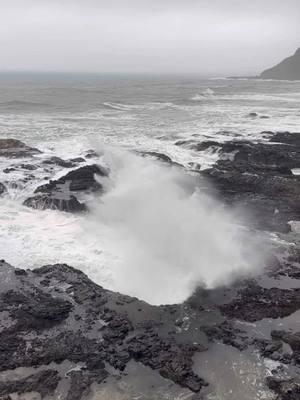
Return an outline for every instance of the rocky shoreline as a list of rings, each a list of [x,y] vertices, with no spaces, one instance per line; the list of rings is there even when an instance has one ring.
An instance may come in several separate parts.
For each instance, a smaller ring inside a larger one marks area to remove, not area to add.
[[[249,348],[260,353],[260,357],[278,361],[287,369],[299,368],[300,354],[300,333],[281,330],[272,330],[269,339],[261,339],[250,334],[239,325],[237,329],[237,321],[254,322],[269,318],[284,318],[300,309],[300,289],[265,289],[250,281],[239,282],[235,288],[218,289],[218,297],[227,296],[229,302],[214,301],[215,291],[199,290],[183,304],[166,306],[152,306],[135,298],[106,290],[92,282],[84,273],[66,265],[49,265],[33,270],[16,269],[1,260],[1,280],[6,285],[1,285],[0,304],[1,347],[0,352],[0,395],[7,400],[16,393],[38,392],[42,399],[47,395],[57,397],[62,387],[69,386],[65,399],[80,399],[89,394],[93,383],[105,387],[108,378],[119,380],[126,375],[126,368],[131,361],[149,368],[179,387],[184,388],[195,398],[208,383],[195,373],[193,367],[193,356],[197,353],[207,351],[214,341],[220,341],[241,351]],[[281,370],[279,366],[266,380],[266,384],[278,394],[278,399],[296,399],[299,394],[300,384],[292,374],[289,379],[281,377]],[[65,362],[71,366],[66,374],[61,374],[61,367]],[[280,270],[276,271],[276,279],[280,279]]]
[[[205,170],[193,169],[197,184],[215,192],[225,204],[233,204],[250,211],[253,228],[271,231],[286,239],[268,260],[262,274],[250,279],[237,280],[233,285],[210,290],[199,288],[185,303],[165,306],[153,306],[137,299],[107,290],[97,285],[81,272],[65,264],[48,265],[32,270],[17,269],[2,260],[0,264],[1,285],[0,290],[0,399],[28,399],[73,399],[112,398],[128,399],[142,392],[144,399],[169,398],[201,399],[215,383],[201,375],[201,368],[196,366],[197,355],[208,354],[215,344],[219,343],[242,354],[255,353],[261,363],[274,363],[262,379],[264,389],[277,400],[297,400],[300,396],[300,288],[299,279],[300,251],[296,236],[290,237],[293,233],[291,221],[300,221],[299,190],[299,175],[294,173],[300,166],[300,142],[298,134],[265,132],[261,136],[265,139],[258,143],[236,140],[220,143],[211,141],[201,142],[194,141],[176,143],[180,146],[187,146],[196,152],[215,151],[221,156],[215,165]],[[23,202],[25,206],[41,209],[47,208],[70,212],[89,212],[85,196],[90,193],[102,196],[104,179],[109,179],[109,171],[98,164],[94,152],[89,152],[83,157],[67,161],[56,157],[41,162],[40,151],[12,139],[0,139],[0,157],[5,157],[14,163],[4,174],[20,170],[24,171],[24,183],[34,178],[37,171],[45,177],[41,183],[37,178],[34,193]],[[177,168],[177,164],[161,153],[148,152],[143,156],[149,156]],[[0,182],[0,196],[5,196],[11,182]],[[56,170],[63,171],[57,180],[45,179]]]

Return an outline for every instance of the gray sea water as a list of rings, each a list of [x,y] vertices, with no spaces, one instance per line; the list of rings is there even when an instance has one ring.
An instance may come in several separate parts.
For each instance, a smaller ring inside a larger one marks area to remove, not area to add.
[[[63,146],[72,143],[76,143],[75,151],[85,147],[87,141],[96,139],[108,143],[135,149],[164,150],[178,162],[186,163],[199,158],[199,154],[174,146],[174,142],[181,139],[208,138],[224,140],[234,137],[248,137],[253,140],[261,138],[261,130],[282,130],[299,131],[300,101],[300,82],[249,80],[203,79],[188,77],[166,77],[74,75],[44,74],[37,75],[27,74],[1,74],[0,79],[0,135],[4,137],[11,136],[44,147],[55,146],[63,153]],[[258,118],[248,117],[251,112],[257,112]],[[67,145],[66,154],[70,152],[71,147]]]
[[[219,154],[211,152],[198,153],[189,146],[189,141],[246,139],[255,141],[267,139],[262,131],[283,131],[300,132],[300,82],[216,79],[206,80],[194,77],[107,76],[43,74],[1,74],[0,79],[0,137],[19,139],[44,151],[35,162],[38,169],[32,172],[19,169],[6,175],[3,169],[26,160],[14,160],[0,159],[0,182],[4,182],[9,192],[0,199],[0,257],[17,267],[30,268],[49,263],[65,262],[83,270],[94,280],[105,287],[135,295],[154,304],[178,302],[187,298],[197,283],[212,286],[230,281],[230,277],[238,271],[250,273],[260,267],[257,249],[253,249],[256,238],[235,224],[234,212],[225,211],[217,201],[197,192],[182,190],[189,184],[188,175],[135,155],[135,151],[157,151],[165,154],[184,166],[187,171],[196,163],[205,168],[217,160]],[[100,154],[99,159],[87,161],[105,164],[110,170],[110,178],[105,184],[106,194],[100,198],[87,198],[91,212],[86,215],[74,215],[51,210],[40,211],[26,208],[22,204],[38,184],[66,173],[56,168],[47,174],[39,167],[42,159],[55,155],[68,159],[84,155],[91,148]],[[214,392],[207,395],[207,399],[232,400],[232,386],[237,394],[253,400],[272,399],[273,395],[259,382],[272,369],[254,355],[235,354],[232,349],[223,349],[218,344],[207,361],[206,353],[196,361],[201,371],[204,367],[214,383]],[[151,398],[176,398],[162,387],[158,393],[152,391]],[[125,399],[128,391],[115,387],[115,398]],[[128,381],[132,395],[140,394],[140,387],[134,382]],[[228,360],[220,367],[224,374],[218,371],[220,353]],[[251,379],[244,380],[244,369],[251,371]],[[190,398],[190,394],[180,393],[177,398]],[[187,141],[186,145],[178,146],[176,141]],[[29,181],[23,181],[30,174],[34,175]]]
[[[278,130],[300,131],[300,82],[221,79],[204,80],[196,77],[102,76],[98,75],[22,74],[0,74],[0,137],[19,139],[44,151],[37,163],[50,156],[57,155],[66,159],[83,155],[89,148],[100,152],[99,162],[107,165],[112,172],[107,185],[107,195],[100,199],[90,199],[91,216],[76,216],[60,212],[31,210],[21,204],[41,182],[66,173],[55,169],[47,175],[40,167],[35,172],[19,170],[6,174],[2,171],[17,161],[0,158],[0,180],[8,186],[8,194],[0,200],[0,256],[18,267],[32,267],[47,263],[66,262],[85,271],[100,284],[139,296],[154,303],[181,301],[190,293],[196,282],[203,282],[210,286],[227,279],[234,269],[248,268],[243,249],[236,240],[239,232],[227,226],[235,220],[233,215],[223,213],[220,206],[209,199],[198,199],[198,193],[187,194],[182,192],[181,185],[183,177],[174,171],[169,171],[156,163],[132,156],[128,151],[156,151],[166,154],[189,170],[197,163],[203,169],[215,162],[219,155],[215,152],[198,152],[189,147],[189,142],[210,139],[219,141],[235,139],[266,140],[261,131]],[[154,299],[152,289],[163,284],[164,290]],[[33,179],[23,182],[28,174],[34,174]],[[177,141],[187,141],[187,145],[177,146]],[[128,274],[136,279],[127,279]]]

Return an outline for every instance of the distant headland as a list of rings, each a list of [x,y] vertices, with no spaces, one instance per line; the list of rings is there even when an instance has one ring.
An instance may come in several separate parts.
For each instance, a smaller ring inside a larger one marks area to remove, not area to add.
[[[291,80],[300,80],[300,48],[298,48],[294,55],[287,58],[275,66],[262,72],[260,78],[264,79],[268,79]]]
[[[278,64],[271,68],[267,69],[257,76],[237,77],[237,76],[229,78],[236,79],[240,78],[255,79],[266,79],[285,80],[289,80],[293,81],[296,80],[300,80],[300,48],[298,48],[295,54],[285,59]]]

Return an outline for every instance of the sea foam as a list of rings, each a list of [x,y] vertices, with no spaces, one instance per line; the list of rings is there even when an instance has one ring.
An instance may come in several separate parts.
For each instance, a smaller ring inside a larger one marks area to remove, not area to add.
[[[165,166],[158,162],[142,158],[125,151],[110,148],[105,150],[104,157],[111,172],[111,177],[106,183],[106,195],[93,201],[91,208],[91,213],[85,228],[96,237],[103,234],[103,227],[110,239],[111,253],[117,257],[113,272],[115,289],[140,298],[155,304],[180,302],[186,299],[198,285],[210,288],[229,282],[236,276],[253,271],[261,265],[260,252],[254,251],[255,241],[253,237],[234,223],[234,213],[227,210],[209,195],[199,186],[195,186],[194,178],[188,176],[177,169]]]

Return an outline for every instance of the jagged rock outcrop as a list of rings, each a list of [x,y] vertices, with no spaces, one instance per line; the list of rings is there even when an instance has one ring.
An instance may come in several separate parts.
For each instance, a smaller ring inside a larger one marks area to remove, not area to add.
[[[74,213],[86,211],[87,209],[85,205],[79,201],[75,196],[70,194],[67,191],[60,196],[57,193],[52,196],[52,194],[40,194],[30,197],[23,202],[24,205],[31,208],[36,209],[42,210],[49,209],[62,211]]]
[[[199,289],[182,305],[152,306],[140,300],[104,289],[90,280],[85,274],[65,264],[49,265],[33,270],[15,269],[0,259],[0,280],[6,284],[0,284],[0,397],[11,400],[15,394],[37,393],[42,398],[69,400],[85,400],[95,385],[106,393],[120,381],[131,376],[129,365],[136,365],[136,371],[143,367],[146,373],[153,373],[151,390],[155,392],[155,385],[160,383],[158,377],[165,378],[170,386],[175,384],[175,391],[179,396],[180,390],[186,390],[185,395],[198,394],[207,383],[194,371],[194,354],[207,350],[210,345],[217,341],[236,348],[241,352],[247,349],[257,350],[261,356],[279,361],[286,365],[286,378],[284,383],[276,373],[265,382],[278,394],[278,400],[286,400],[288,392],[298,394],[299,386],[296,380],[288,375],[288,365],[293,366],[293,372],[299,362],[299,332],[273,331],[270,339],[255,338],[241,324],[237,325],[235,321],[252,321],[287,316],[299,308],[299,290],[265,289],[250,281],[243,281],[235,286],[213,290]],[[291,346],[291,354],[284,353],[283,341]],[[220,302],[222,290],[231,301]],[[124,398],[130,398],[130,385],[126,390]],[[277,277],[284,265],[276,265]]]
[[[19,140],[13,139],[0,139],[0,157],[13,158],[28,158],[41,153],[41,151],[35,148],[28,146]]]
[[[26,206],[37,209],[54,209],[69,212],[79,212],[86,211],[87,209],[85,204],[80,202],[74,194],[80,192],[92,192],[101,191],[103,187],[95,178],[95,175],[106,177],[108,176],[108,172],[104,168],[97,165],[87,165],[71,171],[57,180],[50,181],[49,183],[40,186],[34,191],[35,195],[25,200],[23,204]]]
[[[206,350],[202,343],[195,344],[188,338],[177,341],[175,322],[181,307],[172,310],[167,307],[155,307],[133,298],[106,290],[92,282],[81,272],[66,265],[49,265],[32,271],[15,269],[1,260],[0,265],[0,276],[7,284],[0,287],[0,395],[9,395],[15,391],[22,393],[28,390],[38,392],[42,396],[56,389],[58,382],[64,379],[70,384],[72,391],[67,398],[81,399],[81,394],[88,391],[92,383],[100,383],[110,374],[108,364],[121,374],[130,360],[140,363],[156,371],[165,378],[193,392],[199,392],[205,382],[193,372],[193,356],[195,352]],[[37,372],[14,381],[7,379],[4,385],[1,381],[1,372],[8,372],[19,367],[29,367],[40,368]],[[61,377],[59,364],[70,361],[74,367],[67,376]],[[48,383],[41,387],[42,377]]]
[[[275,66],[262,72],[260,78],[266,79],[289,80],[300,80],[300,48],[298,48],[294,55],[285,59],[281,62]]]
[[[243,140],[237,140],[220,143],[215,141],[207,141],[189,144],[193,149],[201,152],[208,150],[218,152],[220,157],[215,165],[201,172],[201,175],[205,177],[219,193],[223,201],[237,204],[246,208],[252,216],[252,222],[256,227],[274,231],[286,232],[290,231],[289,221],[300,220],[299,198],[300,194],[300,175],[294,175],[292,171],[300,168],[300,146],[299,133],[280,132],[276,133],[268,132],[269,141],[255,143]]]
[[[84,166],[71,171],[57,180],[53,180],[46,184],[38,187],[35,191],[35,193],[52,193],[56,191],[61,190],[62,186],[68,187],[71,192],[86,191],[98,191],[102,189],[102,185],[95,179],[95,174],[104,177],[108,177],[108,172],[104,168],[94,164]]]

